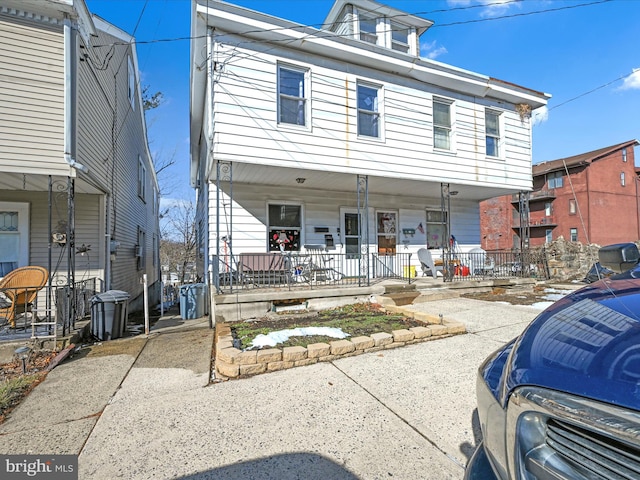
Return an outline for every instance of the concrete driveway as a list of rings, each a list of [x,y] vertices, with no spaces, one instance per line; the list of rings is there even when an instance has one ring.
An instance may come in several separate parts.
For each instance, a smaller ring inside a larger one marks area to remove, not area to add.
[[[467,460],[478,441],[479,432],[475,414],[475,387],[477,367],[487,355],[520,333],[539,311],[532,308],[458,298],[415,304],[414,308],[465,323],[470,333],[395,349],[205,386],[208,376],[178,362],[162,362],[163,355],[171,355],[171,342],[157,343],[142,351],[90,433],[79,454],[80,479],[302,479],[461,479]]]

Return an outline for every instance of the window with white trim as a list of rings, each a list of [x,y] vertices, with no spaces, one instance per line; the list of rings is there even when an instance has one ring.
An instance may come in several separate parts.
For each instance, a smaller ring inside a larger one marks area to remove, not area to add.
[[[378,44],[377,23],[377,19],[373,17],[364,16],[360,13],[359,18],[360,40],[373,44]]]
[[[569,213],[570,215],[574,215],[577,213],[577,209],[576,200],[574,199],[569,199]]]
[[[426,210],[426,231],[427,249],[440,249],[446,246],[446,213],[441,210]]]
[[[21,266],[25,266],[29,264],[29,248],[30,222],[29,203],[17,202],[0,202],[0,277],[2,277],[12,270]]]
[[[139,154],[138,159],[138,196],[144,201],[146,201],[146,175],[147,177],[146,170],[146,166],[145,166],[141,156]]]
[[[357,84],[357,109],[358,135],[363,136],[377,138],[381,138],[380,111],[380,104],[381,88],[371,85]]]
[[[553,239],[553,230],[551,229],[547,229],[545,232],[545,243],[549,244],[552,243]]]
[[[570,241],[575,242],[579,241],[578,240],[578,229],[576,228],[570,228]]]
[[[278,65],[278,123],[283,124],[307,126],[307,113],[308,105],[307,96],[308,70],[288,66]]]
[[[132,108],[135,110],[135,93],[136,79],[135,72],[131,56],[128,56],[128,98]]]
[[[627,161],[627,150],[628,149],[624,148],[622,150],[622,161],[626,163]]]
[[[444,100],[433,98],[433,124],[434,146],[435,149],[451,150],[451,132],[452,128],[451,109],[451,102]]]
[[[274,204],[268,204],[268,241],[269,251],[300,251],[301,242],[302,220],[302,207],[298,204]]]
[[[500,113],[487,109],[485,112],[486,145],[486,156],[499,157],[500,155],[499,147],[500,143]]]
[[[621,172],[620,175],[620,185],[624,187],[626,183],[625,172]]]
[[[405,53],[410,53],[409,36],[409,27],[403,25],[396,22],[390,22],[391,34],[391,48],[396,51],[399,51]]]
[[[382,255],[395,255],[397,243],[397,212],[391,211],[379,211],[376,213],[377,227],[377,235],[378,253]]]
[[[137,244],[135,248],[135,255],[137,262],[137,270],[143,270],[146,265],[146,232],[142,227],[138,227],[137,238]]]

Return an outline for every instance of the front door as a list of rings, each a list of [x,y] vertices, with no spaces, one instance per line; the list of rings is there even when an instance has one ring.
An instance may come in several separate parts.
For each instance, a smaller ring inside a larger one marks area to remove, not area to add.
[[[359,242],[361,223],[361,216],[356,209],[341,209],[341,239],[343,242],[343,272],[340,272],[346,277],[356,277],[359,275],[360,261],[360,242]]]
[[[20,202],[0,202],[0,277],[4,276],[10,271],[20,266],[26,266],[29,262],[29,204]]]

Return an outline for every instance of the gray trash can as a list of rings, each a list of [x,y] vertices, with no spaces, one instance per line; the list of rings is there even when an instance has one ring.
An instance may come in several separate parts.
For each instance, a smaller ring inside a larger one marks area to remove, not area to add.
[[[118,290],[110,290],[108,291],[94,295],[91,299],[91,315],[92,321],[91,326],[92,335],[101,340],[108,340],[123,337],[126,326],[127,320],[128,301],[131,296],[126,292]]]
[[[206,313],[205,303],[206,295],[206,285],[202,283],[198,283],[194,284],[185,284],[180,287],[180,314],[182,319],[195,319],[203,317]]]

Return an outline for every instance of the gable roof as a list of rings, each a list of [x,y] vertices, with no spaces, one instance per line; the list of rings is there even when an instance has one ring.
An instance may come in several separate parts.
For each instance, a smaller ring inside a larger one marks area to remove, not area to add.
[[[586,165],[609,155],[612,153],[627,147],[634,147],[640,144],[637,140],[632,140],[573,156],[545,162],[533,165],[532,169],[532,173],[534,177],[557,171],[564,170],[566,166],[568,168]]]

